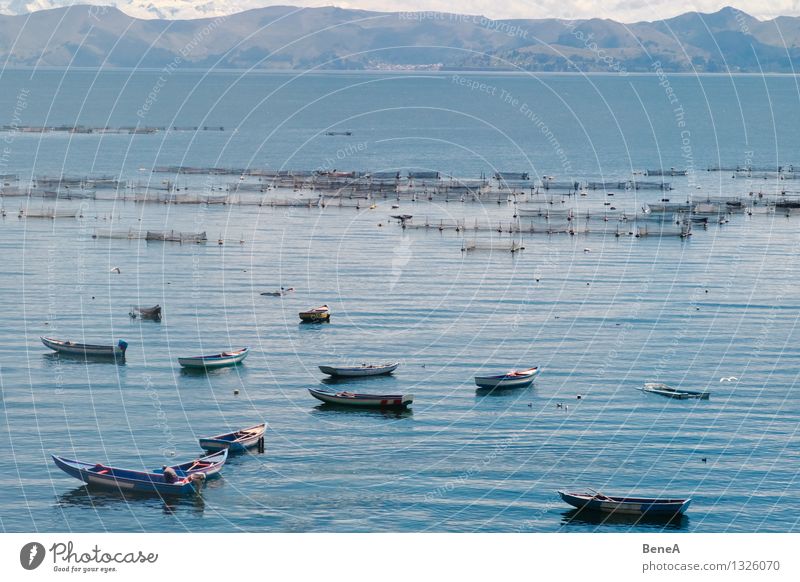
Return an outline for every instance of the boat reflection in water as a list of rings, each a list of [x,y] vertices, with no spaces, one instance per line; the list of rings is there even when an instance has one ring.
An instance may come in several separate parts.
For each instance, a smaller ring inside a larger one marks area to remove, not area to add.
[[[134,502],[140,507],[149,507],[154,510],[160,509],[166,514],[174,514],[180,511],[188,511],[195,515],[202,515],[205,508],[205,503],[201,495],[184,496],[171,496],[164,498],[150,494],[143,494],[110,489],[89,488],[86,484],[58,496],[56,503],[57,507],[62,508],[76,507],[91,509],[129,510],[128,505]]]
[[[413,417],[413,411],[411,408],[399,409],[361,408],[344,405],[328,403],[322,403],[312,408],[312,414],[324,414],[328,415],[335,414],[370,417],[382,416],[386,418],[408,418]]]
[[[688,530],[690,519],[686,514],[668,515],[641,515],[618,513],[607,513],[584,509],[572,509],[562,513],[561,525],[563,529],[578,528],[582,526],[595,526],[602,527],[604,531],[620,530],[625,531],[635,527],[637,532],[643,529],[650,529],[654,531],[684,531]]]

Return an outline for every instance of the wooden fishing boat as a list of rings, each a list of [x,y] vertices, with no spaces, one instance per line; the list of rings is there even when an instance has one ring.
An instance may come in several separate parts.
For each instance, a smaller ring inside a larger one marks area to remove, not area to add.
[[[579,509],[609,513],[648,515],[674,515],[683,514],[688,508],[691,502],[691,498],[648,498],[607,496],[592,490],[586,492],[573,492],[557,491],[561,498],[567,503]]]
[[[217,476],[223,467],[227,459],[229,452],[227,448],[218,452],[177,465],[170,466],[180,478],[186,478],[194,474],[203,474],[206,479]],[[153,474],[163,474],[164,468],[153,470]]]
[[[326,304],[318,307],[305,311],[299,313],[299,316],[302,321],[312,323],[329,321],[331,315],[330,310]]]
[[[401,364],[398,362],[390,362],[381,364],[362,364],[358,366],[330,366],[320,365],[319,368],[321,372],[328,375],[338,377],[358,377],[382,375],[391,374]]]
[[[199,439],[200,448],[210,451],[216,451],[223,450],[228,451],[232,454],[243,452],[247,449],[256,446],[265,433],[266,427],[266,423],[262,423],[247,428],[227,433]]]
[[[264,292],[260,293],[261,296],[272,296],[276,297],[280,296],[284,296],[295,291],[294,287],[286,288],[281,287],[280,291]]]
[[[662,383],[645,383],[642,387],[636,388],[642,391],[660,395],[675,399],[700,399],[707,400],[710,396],[710,392],[704,391],[687,390],[674,388]]]
[[[403,395],[383,395],[361,394],[344,391],[339,391],[309,388],[310,394],[316,398],[326,403],[340,405],[369,408],[392,409],[403,409],[408,407],[413,401],[413,395],[409,394]]]
[[[212,369],[236,365],[242,362],[247,356],[249,352],[249,348],[245,347],[238,350],[230,351],[212,355],[187,357],[178,358],[178,361],[181,366],[187,368],[193,368]]]
[[[116,345],[109,346],[105,345],[96,345],[75,343],[70,341],[64,341],[46,337],[40,337],[43,344],[47,347],[59,353],[70,355],[84,356],[89,357],[107,357],[124,358],[128,343],[120,339]]]
[[[133,306],[129,314],[131,318],[139,317],[143,319],[147,319],[159,321],[161,318],[162,309],[160,305],[156,305],[152,307],[147,307]]]
[[[203,473],[192,474],[173,483],[168,483],[165,479],[163,472],[159,473],[130,470],[106,466],[101,464],[78,461],[52,455],[53,460],[59,468],[68,474],[92,486],[111,488],[125,492],[149,493],[163,495],[187,495],[197,493],[206,479]]]
[[[475,375],[475,384],[481,388],[505,388],[520,387],[528,385],[532,383],[539,372],[538,366],[523,370],[513,370],[503,374],[491,375]]]

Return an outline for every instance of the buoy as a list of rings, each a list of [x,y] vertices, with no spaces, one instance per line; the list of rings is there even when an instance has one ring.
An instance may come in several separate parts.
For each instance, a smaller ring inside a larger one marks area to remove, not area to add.
[[[576,400],[580,400],[582,399],[582,395],[578,394],[576,398],[578,399]]]
[[[708,462],[707,461],[707,459],[708,458],[705,457],[701,458],[701,461],[704,463]]]
[[[239,394],[239,390],[238,389],[234,389],[233,393],[235,394],[233,395],[237,395]]]

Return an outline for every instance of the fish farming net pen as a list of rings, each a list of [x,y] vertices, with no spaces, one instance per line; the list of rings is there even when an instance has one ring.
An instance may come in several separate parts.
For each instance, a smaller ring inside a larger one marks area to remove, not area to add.
[[[91,238],[100,239],[123,239],[187,243],[204,243],[208,240],[205,232],[198,233],[174,231],[175,230],[163,231],[147,231],[130,228],[127,231],[118,229],[96,229]]]
[[[146,235],[146,231],[128,229],[127,231],[119,229],[96,229],[92,235],[92,238],[99,239],[113,239],[144,240]]]
[[[251,199],[242,199],[237,203],[242,206],[277,207],[288,207],[311,208],[324,206],[324,199],[320,198],[295,198],[291,199],[279,198],[269,198]]]
[[[679,169],[671,168],[669,169],[651,169],[645,170],[645,175],[648,176],[688,176],[688,170],[684,169]]]
[[[664,190],[668,191],[673,189],[670,182],[665,182],[638,181],[630,181],[628,189],[635,190]]]
[[[558,190],[577,191],[581,189],[582,184],[577,181],[563,181],[547,180],[543,180],[541,184],[541,188],[545,190]]]
[[[60,210],[53,208],[30,209],[26,208],[20,208],[18,215],[19,218],[41,218],[45,219],[68,218],[76,219],[80,212],[74,209]]]
[[[479,240],[462,241],[462,252],[488,251],[493,252],[505,252],[516,253],[525,249],[523,241],[497,241],[491,240],[487,241]]]

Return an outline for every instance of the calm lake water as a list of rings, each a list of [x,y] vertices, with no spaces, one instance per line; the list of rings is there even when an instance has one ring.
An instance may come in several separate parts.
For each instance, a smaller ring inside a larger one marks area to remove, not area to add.
[[[732,216],[728,224],[696,227],[691,238],[528,235],[524,252],[461,252],[464,234],[403,230],[387,217],[400,212],[422,217],[511,220],[512,204],[453,203],[379,201],[377,208],[276,208],[58,201],[59,210],[81,208],[82,218],[17,219],[18,208],[53,207],[56,201],[5,197],[0,225],[0,436],[7,444],[0,456],[0,528],[4,531],[593,531],[782,532],[798,530],[798,424],[800,217],[762,211]],[[671,180],[670,199],[800,189],[800,181],[732,178],[731,172],[706,172],[709,166],[800,164],[800,135],[795,128],[800,95],[793,77],[494,76],[465,76],[474,88],[451,75],[175,73],[159,84],[160,72],[8,71],[0,72],[0,123],[17,125],[164,126],[224,126],[225,130],[132,135],[1,134],[0,173],[20,176],[105,174],[155,186],[168,176],[149,172],[154,165],[380,170],[433,169],[472,179],[498,171],[530,172],[532,178],[627,180],[633,171],[672,166],[696,171]],[[87,490],[54,466],[50,454],[141,469],[197,457],[197,438],[264,421],[269,422],[265,453],[236,457],[198,498],[165,502]],[[322,382],[319,363],[400,359],[395,376],[342,384],[352,390],[414,393],[413,410],[402,415],[326,409],[305,390]],[[554,491],[586,487],[612,493],[692,496],[693,504],[685,518],[670,525],[576,518]],[[40,334],[96,343],[130,342],[125,365],[58,359],[40,344]],[[191,245],[91,238],[97,228],[207,231],[210,244]],[[201,375],[181,373],[176,357],[246,345],[253,351],[242,366]],[[475,372],[541,365],[534,387],[490,395],[475,394]],[[650,380],[713,392],[709,401],[674,401],[635,390]],[[325,302],[334,312],[330,325],[298,326],[297,311]],[[617,191],[613,204],[630,212],[666,193]],[[162,323],[129,319],[131,304],[164,306]],[[221,188],[232,179],[216,176],[178,182],[191,189]],[[591,191],[588,197],[564,202],[602,210],[603,195]],[[281,286],[298,289],[284,298],[259,295]]]

